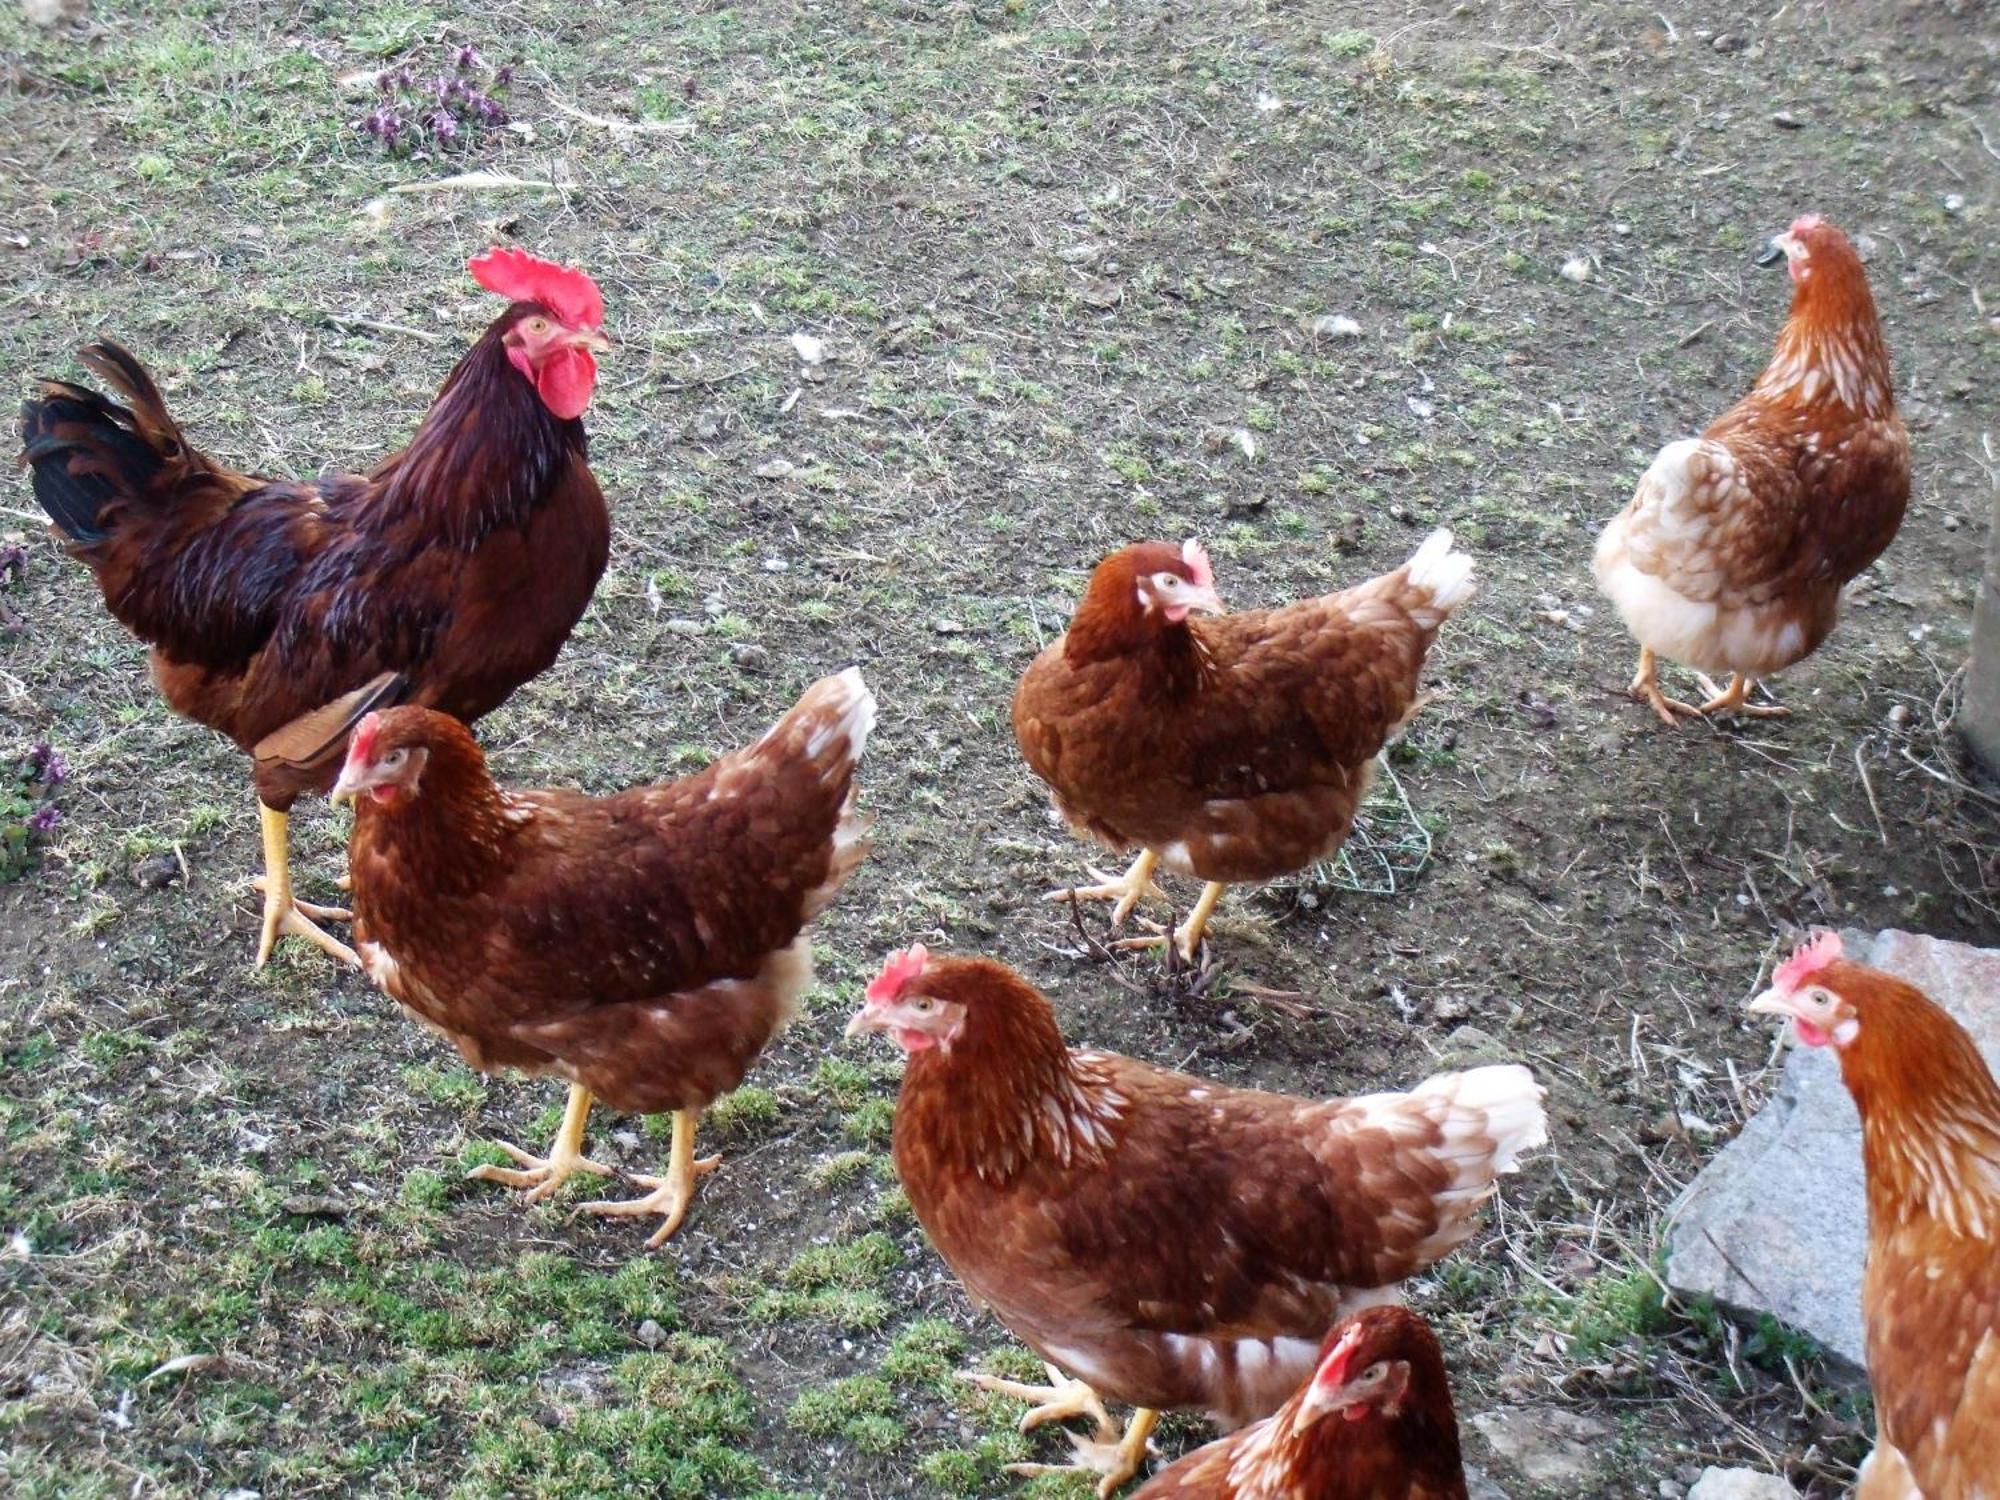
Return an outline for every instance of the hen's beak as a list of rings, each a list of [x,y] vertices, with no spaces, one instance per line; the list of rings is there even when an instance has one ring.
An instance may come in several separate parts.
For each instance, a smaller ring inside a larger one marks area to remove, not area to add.
[[[865,1006],[856,1012],[845,1027],[843,1035],[848,1039],[889,1029],[889,1022],[885,1011],[873,1006]]]
[[[363,788],[362,773],[356,768],[350,765],[344,765],[341,773],[329,795],[330,802],[335,805],[354,801]]]
[[[1750,1013],[1791,1018],[1797,1016],[1797,1011],[1790,999],[1774,988],[1761,993],[1749,1002],[1747,1009]]]
[[[1763,268],[1772,267],[1785,261],[1787,254],[1786,242],[1790,236],[1782,234],[1773,238],[1754,258],[1755,264]]]
[[[600,330],[584,329],[574,333],[570,341],[573,346],[587,350],[594,354],[602,354],[610,352],[615,346],[612,340]]]
[[[1226,613],[1226,607],[1214,587],[1191,586],[1182,595],[1180,600],[1190,611],[1215,615]]]

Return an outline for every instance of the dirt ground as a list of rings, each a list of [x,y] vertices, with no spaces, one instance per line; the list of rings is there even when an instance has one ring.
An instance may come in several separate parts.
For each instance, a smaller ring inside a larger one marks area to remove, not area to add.
[[[0,1475],[16,1495],[1014,1495],[1003,1461],[1062,1449],[949,1378],[965,1362],[1020,1360],[923,1245],[885,1159],[895,1063],[838,1031],[883,950],[910,940],[1002,955],[1048,989],[1072,1037],[1231,1081],[1324,1094],[1398,1086],[1468,1057],[1530,1060],[1551,1088],[1554,1147],[1505,1188],[1489,1233],[1411,1291],[1445,1339],[1472,1454],[1519,1499],[1537,1490],[1469,1433],[1471,1416],[1509,1405],[1601,1423],[1569,1496],[1665,1495],[1708,1462],[1781,1468],[1817,1497],[1840,1493],[1864,1447],[1866,1408],[1803,1340],[1661,1301],[1652,1274],[1663,1208],[1769,1087],[1772,1038],[1740,1005],[1802,924],[1898,925],[1974,941],[2000,936],[2000,800],[1967,781],[1948,733],[1993,488],[1999,71],[1992,17],[1971,3],[1708,4],[946,3],[427,6],[210,3],[96,6],[82,31],[0,17],[0,363],[20,391],[104,331],[148,360],[195,438],[229,462],[284,475],[366,463],[405,440],[447,368],[493,313],[462,261],[503,234],[597,275],[617,338],[588,425],[617,528],[610,571],[559,664],[480,728],[505,779],[605,789],[682,772],[755,734],[815,675],[860,660],[883,703],[863,780],[879,848],[816,933],[821,982],[805,1015],[704,1133],[727,1155],[677,1241],[647,1257],[631,1224],[530,1210],[461,1175],[497,1138],[546,1138],[555,1087],[472,1075],[356,978],[301,952],[253,974],[255,816],[244,764],[218,737],[165,712],[142,661],[17,487],[0,516],[0,687],[0,764],[47,742],[68,765],[37,863],[0,894]],[[1322,592],[1395,565],[1440,523],[1478,554],[1483,588],[1433,654],[1433,701],[1391,759],[1418,823],[1378,806],[1377,834],[1433,846],[1423,870],[1230,896],[1201,984],[1107,963],[1063,910],[1034,899],[1094,858],[1054,825],[1007,729],[1011,684],[1104,552],[1131,538],[1206,536],[1232,604]],[[1794,718],[1668,733],[1622,697],[1632,647],[1589,583],[1590,542],[1656,450],[1735,399],[1766,356],[1788,292],[1750,253],[1808,208],[1866,236],[1918,463],[1910,516],[1825,649],[1776,684]],[[379,156],[340,77],[465,43],[517,62],[510,131],[443,158]],[[294,823],[302,893],[325,900],[343,864],[344,816],[312,803]],[[598,1117],[596,1151],[641,1172],[665,1151],[659,1123]],[[499,188],[426,190],[468,167],[522,180]]]

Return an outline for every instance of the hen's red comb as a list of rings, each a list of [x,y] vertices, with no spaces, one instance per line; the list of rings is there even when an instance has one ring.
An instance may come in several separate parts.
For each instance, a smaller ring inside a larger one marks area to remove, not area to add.
[[[1796,235],[1821,227],[1825,222],[1824,217],[1817,213],[1810,213],[1800,216],[1793,221],[1789,232]]]
[[[515,247],[492,249],[468,261],[468,270],[483,288],[516,302],[538,301],[567,326],[596,329],[602,325],[604,310],[602,295],[594,282],[584,271],[542,260]]]
[[[1362,1342],[1365,1330],[1362,1324],[1358,1322],[1350,1326],[1333,1348],[1323,1357],[1314,1379],[1315,1385],[1336,1390],[1346,1382],[1351,1364]]]
[[[370,712],[362,718],[351,733],[348,751],[350,757],[359,757],[365,761],[372,758],[375,743],[380,727],[380,712]]]
[[[1843,957],[1841,939],[1836,932],[1824,930],[1815,934],[1809,942],[1799,947],[1773,974],[1772,987],[1786,994],[1795,991],[1814,973]]]
[[[865,998],[871,1004],[887,1003],[896,999],[907,985],[921,977],[928,963],[928,953],[923,944],[914,944],[906,950],[892,952],[885,961],[882,970],[866,989]]]
[[[1208,551],[1198,539],[1190,538],[1183,543],[1182,558],[1190,572],[1192,582],[1198,586],[1212,588],[1214,580],[1212,566]]]

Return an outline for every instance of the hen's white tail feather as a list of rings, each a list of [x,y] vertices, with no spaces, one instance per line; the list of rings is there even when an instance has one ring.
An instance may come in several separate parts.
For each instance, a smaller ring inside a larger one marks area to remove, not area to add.
[[[1447,1107],[1439,1123],[1444,1137],[1439,1154],[1473,1167],[1480,1177],[1514,1172],[1524,1154],[1547,1143],[1545,1092],[1525,1065],[1504,1064],[1439,1075],[1425,1081],[1412,1091],[1415,1097],[1439,1100]]]
[[[1430,593],[1432,606],[1440,620],[1471,595],[1474,589],[1473,574],[1474,560],[1470,554],[1454,550],[1454,537],[1449,529],[1440,528],[1429,535],[1405,566],[1409,585]]]

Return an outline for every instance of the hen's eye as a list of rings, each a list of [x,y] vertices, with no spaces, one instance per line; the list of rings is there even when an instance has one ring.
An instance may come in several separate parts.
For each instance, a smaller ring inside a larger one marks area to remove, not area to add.
[[[1366,1369],[1361,1377],[1364,1382],[1373,1383],[1380,1381],[1386,1373],[1386,1364],[1382,1362],[1377,1362]]]
[[[929,1013],[934,1007],[934,1000],[929,997],[920,997],[912,1002],[912,1009],[921,1014]]]
[[[392,751],[381,760],[380,765],[385,769],[392,770],[400,768],[407,758],[407,750],[403,748],[398,748]]]

